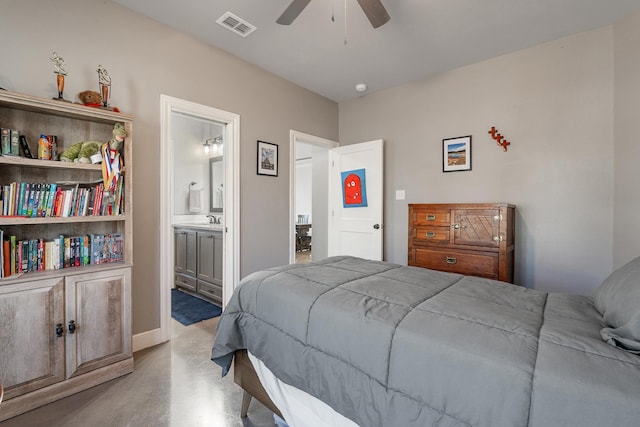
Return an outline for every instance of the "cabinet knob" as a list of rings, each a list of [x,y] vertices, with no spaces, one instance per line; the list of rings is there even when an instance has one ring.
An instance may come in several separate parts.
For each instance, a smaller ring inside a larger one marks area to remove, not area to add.
[[[68,326],[68,330],[69,334],[74,334],[76,330],[76,325],[74,320],[70,320]]]
[[[61,323],[57,323],[55,328],[55,332],[57,337],[62,337],[64,332],[63,324]]]
[[[381,228],[382,227],[378,224],[374,224],[376,225],[373,225],[373,228],[377,230]]]

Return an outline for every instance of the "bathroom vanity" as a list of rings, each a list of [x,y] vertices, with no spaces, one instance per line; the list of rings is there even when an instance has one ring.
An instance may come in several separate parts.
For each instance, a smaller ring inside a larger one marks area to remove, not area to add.
[[[174,226],[174,282],[176,287],[186,290],[212,302],[218,305],[222,305],[223,249],[222,227],[214,225],[195,225],[185,224]]]

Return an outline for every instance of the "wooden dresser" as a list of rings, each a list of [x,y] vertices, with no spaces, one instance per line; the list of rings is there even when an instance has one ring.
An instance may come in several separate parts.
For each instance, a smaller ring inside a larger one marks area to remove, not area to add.
[[[513,283],[514,260],[515,206],[510,204],[409,204],[408,217],[408,265],[489,278]]]

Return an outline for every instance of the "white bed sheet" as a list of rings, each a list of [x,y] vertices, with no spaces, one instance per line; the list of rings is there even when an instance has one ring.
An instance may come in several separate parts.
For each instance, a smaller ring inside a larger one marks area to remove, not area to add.
[[[256,372],[259,379],[272,401],[281,412],[289,427],[359,427],[356,423],[338,413],[325,403],[307,393],[285,383],[280,380],[255,356],[248,352],[249,358]]]

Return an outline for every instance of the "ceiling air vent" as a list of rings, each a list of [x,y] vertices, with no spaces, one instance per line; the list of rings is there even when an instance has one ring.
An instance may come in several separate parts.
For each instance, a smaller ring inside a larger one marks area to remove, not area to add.
[[[218,24],[243,37],[247,36],[257,29],[254,25],[253,25],[233,14],[229,12],[226,12],[216,21]]]

